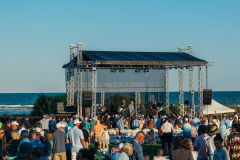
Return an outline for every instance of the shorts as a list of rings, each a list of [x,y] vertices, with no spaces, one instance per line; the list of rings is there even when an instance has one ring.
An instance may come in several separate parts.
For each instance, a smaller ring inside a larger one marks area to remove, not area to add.
[[[102,141],[102,143],[109,143],[109,142],[108,138],[107,140]]]
[[[119,128],[115,128],[116,132],[119,132]]]
[[[95,136],[95,142],[99,142],[97,143],[101,144],[101,138],[102,140],[101,136]]]
[[[221,136],[223,140],[223,142],[227,141],[228,139],[228,137],[226,133],[225,135],[221,135]]]

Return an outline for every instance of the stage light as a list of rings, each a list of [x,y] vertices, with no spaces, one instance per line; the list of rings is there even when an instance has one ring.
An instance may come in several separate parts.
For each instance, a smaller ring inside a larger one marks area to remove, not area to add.
[[[125,70],[122,71],[125,72]]]
[[[179,66],[175,66],[175,69],[179,68],[177,67]]]
[[[140,71],[142,70],[138,70],[138,73],[142,72]]]
[[[146,73],[146,70],[142,71],[145,73]]]
[[[89,72],[92,72],[92,70],[89,70]]]
[[[120,74],[122,71],[123,70],[119,70]]]
[[[169,69],[172,69],[172,66],[170,66]]]
[[[113,71],[114,70],[110,70],[111,74]]]
[[[86,69],[83,71],[86,72]]]
[[[114,70],[114,73],[116,73],[116,70]]]
[[[189,66],[186,66],[186,69],[189,69]]]
[[[137,73],[137,70],[135,70],[135,73]]]
[[[149,70],[146,71],[149,72]]]

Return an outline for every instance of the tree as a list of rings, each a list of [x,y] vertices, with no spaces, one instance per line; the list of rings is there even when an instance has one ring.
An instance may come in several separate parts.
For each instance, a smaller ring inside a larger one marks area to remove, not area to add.
[[[60,95],[54,96],[49,96],[42,94],[40,95],[38,95],[38,97],[34,104],[34,106],[33,110],[31,114],[33,116],[41,116],[45,114],[51,114],[53,109],[53,103],[56,102],[64,102],[65,105],[67,102],[67,97],[65,96]]]

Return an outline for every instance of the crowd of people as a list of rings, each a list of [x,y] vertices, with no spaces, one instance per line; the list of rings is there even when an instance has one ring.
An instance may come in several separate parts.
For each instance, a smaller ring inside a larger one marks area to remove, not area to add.
[[[147,116],[141,115],[135,116],[135,113],[128,116],[121,114],[109,115],[103,112],[99,114],[94,118],[90,119],[78,116],[54,118],[44,114],[42,118],[37,124],[29,124],[29,117],[25,117],[25,120],[20,124],[16,121],[8,122],[1,126],[0,131],[1,159],[48,160],[83,160],[103,159],[124,160],[138,160],[149,159],[148,155],[144,155],[143,149],[141,145],[147,137],[149,143],[156,143],[156,137],[161,138],[162,147],[156,146],[159,149],[155,156],[169,156],[169,159],[174,160],[240,160],[240,118],[236,113],[230,116],[226,116],[220,121],[216,115],[195,115],[195,118],[188,115],[182,116],[172,114],[168,116],[156,111]],[[121,131],[130,129],[138,131],[135,138],[129,143],[120,143],[117,147],[109,148],[109,143],[110,137],[108,133],[110,129],[116,131],[117,138],[121,141]],[[142,131],[146,128],[150,131],[146,134]],[[182,135],[176,134],[176,130],[182,131]],[[91,143],[94,144],[94,147],[89,147]],[[157,137],[154,130],[158,131]],[[134,109],[128,110],[134,113]],[[231,133],[227,133],[230,127]]]

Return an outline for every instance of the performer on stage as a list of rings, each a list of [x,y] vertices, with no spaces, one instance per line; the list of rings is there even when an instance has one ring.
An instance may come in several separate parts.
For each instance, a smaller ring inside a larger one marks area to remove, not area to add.
[[[154,103],[151,107],[150,112],[153,116],[157,115],[157,105],[155,100]]]
[[[130,118],[131,120],[134,115],[134,104],[132,100],[130,105],[129,106],[129,110]]]
[[[157,103],[158,115],[159,118],[161,114],[162,116],[164,113],[164,109],[163,111],[164,108],[162,102],[162,101],[161,99],[159,103]]]
[[[123,100],[120,105],[119,112],[120,113],[122,113],[120,114],[125,116],[125,110],[127,107],[126,102],[127,101]]]
[[[95,111],[99,114],[104,114],[105,110],[106,112],[106,107],[101,104],[103,103],[100,103],[98,107],[97,105],[97,111]]]

